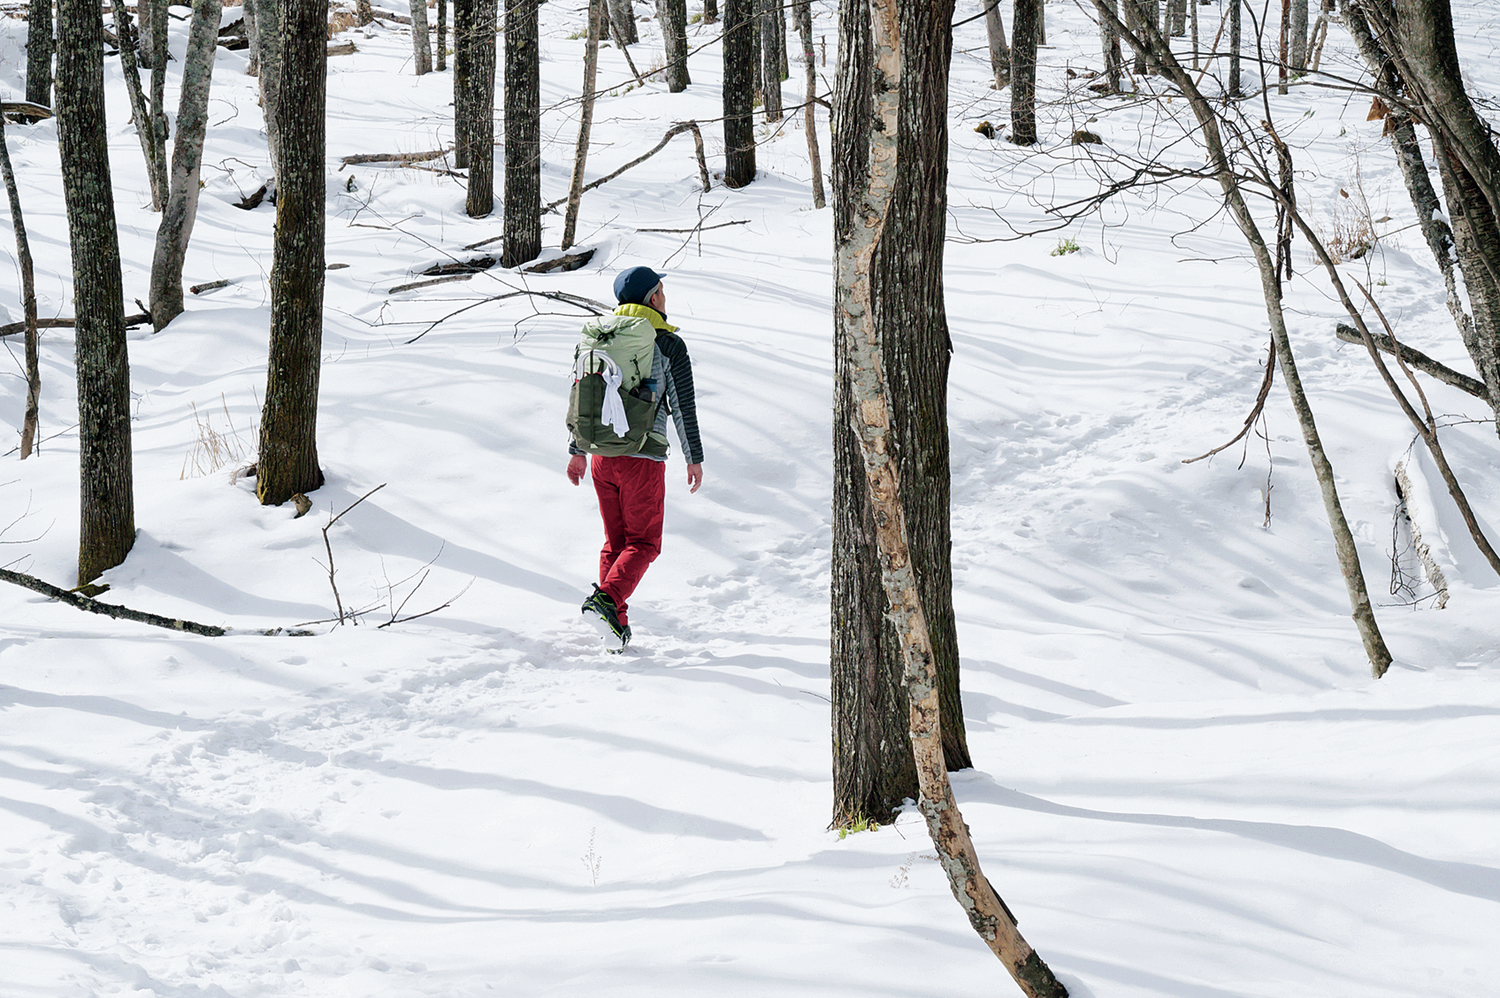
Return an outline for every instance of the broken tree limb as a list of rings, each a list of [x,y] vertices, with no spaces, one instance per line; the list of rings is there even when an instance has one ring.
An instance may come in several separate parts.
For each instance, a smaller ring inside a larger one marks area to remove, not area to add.
[[[134,610],[120,605],[104,603],[52,585],[36,577],[7,569],[0,569],[0,580],[29,589],[84,611],[108,616],[117,619],[127,619],[162,628],[206,636],[222,636],[227,633],[225,628],[167,617],[147,612]]]
[[[429,286],[458,281],[468,281],[473,277],[472,273],[455,274],[396,286],[389,289],[388,294],[394,294],[417,289]]]
[[[1262,413],[1274,380],[1276,344],[1273,338],[1270,345],[1270,352],[1266,364],[1266,371],[1255,403],[1250,413],[1246,418],[1242,429],[1230,440],[1224,444],[1196,457],[1182,460],[1184,464],[1194,463],[1216,455],[1234,444],[1247,435],[1255,421]]]
[[[650,233],[689,234],[738,225],[749,224],[749,220],[735,220],[710,226],[697,226],[689,228],[639,228],[634,231],[640,233]]]
[[[425,162],[441,158],[454,151],[452,146],[442,149],[418,152],[396,153],[376,153],[354,154],[342,157],[340,171],[347,166],[374,163],[383,163],[387,162],[404,164]]]
[[[653,148],[609,174],[585,185],[577,192],[580,195],[601,186],[648,159],[665,147],[672,138],[690,130],[696,138],[696,155],[700,172],[700,177],[705,193],[711,187],[703,151],[701,132],[696,121],[690,120],[674,124]],[[551,202],[544,207],[543,212],[551,212],[570,199],[565,197]]]
[[[1485,386],[1478,380],[1456,371],[1416,349],[1404,344],[1399,344],[1400,356],[1406,363],[1440,380],[1488,403],[1489,399]],[[1336,327],[1336,337],[1342,341],[1359,344],[1364,342],[1358,330],[1341,321]],[[1390,337],[1371,331],[1372,342],[1382,352],[1396,356],[1396,350]]]
[[[36,323],[37,329],[54,328],[74,328],[76,320],[72,318],[39,318]],[[149,324],[152,318],[145,312],[126,316],[124,322],[127,327],[131,327]],[[24,321],[0,326],[0,337],[11,335],[25,331],[26,325]]]
[[[28,101],[5,101],[0,103],[0,114],[15,118],[27,124],[53,117],[53,112],[45,106]]]
[[[550,273],[560,271],[566,272],[576,270],[588,264],[598,251],[595,247],[575,253],[565,254],[533,264],[522,269],[527,273]]]

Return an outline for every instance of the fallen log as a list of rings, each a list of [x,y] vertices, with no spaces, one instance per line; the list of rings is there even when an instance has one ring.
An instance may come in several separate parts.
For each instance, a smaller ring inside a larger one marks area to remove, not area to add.
[[[222,636],[227,633],[225,628],[179,619],[174,619],[147,612],[135,610],[115,604],[103,603],[91,598],[59,588],[33,576],[7,569],[0,569],[0,579],[31,590],[84,611],[109,616],[116,619],[127,619],[167,629],[207,636]]]
[[[1487,402],[1489,398],[1486,388],[1482,382],[1452,369],[1415,348],[1401,344],[1399,358],[1411,366],[1421,370],[1439,380]],[[1363,340],[1359,332],[1343,322],[1336,324],[1336,337],[1343,341],[1362,344]],[[1371,332],[1371,339],[1380,351],[1388,354],[1395,355],[1391,339],[1388,335]]]
[[[395,286],[389,289],[388,294],[394,294],[434,285],[458,281],[466,281],[471,279],[473,275],[468,273],[461,273]]]
[[[46,106],[28,101],[5,101],[0,103],[0,112],[6,116],[29,124],[53,117],[53,112]]]
[[[350,155],[342,157],[340,171],[346,166],[373,163],[419,163],[441,158],[452,152],[453,146],[442,149],[418,152],[367,153]]]
[[[49,328],[73,328],[76,324],[76,320],[72,318],[39,318],[36,324],[38,329]],[[149,314],[139,313],[126,316],[125,323],[127,328],[143,325],[150,324],[151,320]],[[25,331],[25,321],[0,326],[0,337],[12,335]]]
[[[527,273],[539,274],[557,272],[566,272],[579,269],[587,264],[597,252],[596,247],[576,253],[566,254],[525,267],[523,271]]]

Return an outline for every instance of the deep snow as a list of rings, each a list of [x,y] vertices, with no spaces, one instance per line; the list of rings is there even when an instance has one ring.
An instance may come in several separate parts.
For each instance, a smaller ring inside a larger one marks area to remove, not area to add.
[[[105,599],[237,628],[225,639],[192,638],[88,615],[7,586],[0,598],[0,992],[9,995],[944,995],[1013,992],[948,893],[916,815],[842,839],[828,829],[827,583],[830,479],[830,212],[812,210],[801,118],[761,132],[761,178],[745,191],[699,190],[688,136],[585,199],[579,235],[600,253],[586,270],[553,278],[503,272],[393,295],[387,289],[499,232],[499,219],[468,220],[460,181],[432,171],[338,164],[349,153],[437,148],[451,135],[449,74],[412,78],[403,28],[354,30],[359,53],[329,61],[329,223],[329,271],[319,446],[328,479],[308,517],[261,506],[233,472],[252,448],[264,376],[272,208],[232,208],[267,172],[260,114],[241,53],[219,51],[200,214],[185,275],[189,285],[228,278],[161,334],[131,333],[138,541]],[[1332,338],[1336,308],[1302,250],[1288,299],[1301,362],[1396,665],[1383,681],[1369,679],[1298,430],[1279,382],[1267,412],[1267,439],[1185,466],[1238,430],[1262,376],[1266,319],[1244,246],[1203,190],[1133,197],[1059,233],[989,242],[1047,222],[1041,206],[1092,190],[1066,138],[1085,123],[1122,152],[1171,134],[1158,112],[1091,98],[1066,69],[1097,66],[1094,28],[1072,4],[1052,3],[1042,66],[1044,147],[1026,151],[973,132],[978,120],[1007,121],[1006,96],[986,87],[982,25],[959,27],[954,64],[948,306],[955,350],[952,388],[955,566],[966,720],[977,768],[954,778],[983,861],[1031,941],[1077,996],[1491,996],[1499,970],[1497,589],[1425,458],[1413,457],[1419,495],[1412,511],[1450,580],[1446,609],[1386,596],[1396,501],[1391,475],[1413,436],[1360,351]],[[577,616],[600,539],[591,491],[567,485],[561,412],[578,315],[542,299],[479,300],[522,287],[608,298],[611,275],[634,262],[661,265],[696,365],[707,482],[691,497],[672,457],[666,549],[632,604],[635,648],[609,657]],[[1297,144],[1303,196],[1328,226],[1358,189],[1390,236],[1352,272],[1371,283],[1411,344],[1469,371],[1386,148],[1359,99],[1303,88],[1272,103]],[[78,520],[70,331],[44,334],[43,452],[0,473],[0,563],[70,584]],[[632,86],[619,53],[603,49],[591,177],[645,152],[674,120],[718,117],[717,46],[693,55],[688,92]],[[71,315],[70,273],[53,123],[6,128],[22,187],[44,315]],[[581,10],[543,6],[544,198],[565,194],[574,141]],[[109,60],[111,149],[128,299],[145,293],[155,222],[115,60]],[[1500,470],[1493,424],[1457,423],[1444,436],[1492,538],[1500,524]],[[1472,0],[1457,11],[1470,85],[1485,98],[1500,92],[1494,11]],[[313,638],[247,634],[333,616],[321,528],[332,514],[386,483],[329,531],[343,601],[368,610],[358,626],[315,625]],[[24,22],[0,19],[0,90],[20,91]],[[8,212],[0,306],[0,322],[21,316]],[[1427,380],[1437,411],[1480,420],[1484,405]],[[18,426],[25,392],[18,365],[0,381],[0,410]],[[204,425],[242,450],[220,468],[194,446]],[[406,613],[453,604],[422,619],[377,629],[407,596]],[[1329,68],[1354,73],[1349,47],[1335,28]],[[818,3],[817,31],[834,59],[833,7]],[[708,124],[710,168],[722,168],[722,140]],[[660,48],[650,21],[636,63]]]

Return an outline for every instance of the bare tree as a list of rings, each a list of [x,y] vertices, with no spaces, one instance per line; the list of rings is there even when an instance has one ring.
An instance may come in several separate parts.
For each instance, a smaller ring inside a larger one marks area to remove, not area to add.
[[[813,42],[811,4],[810,0],[794,0],[793,13],[802,46],[805,78],[804,110],[804,130],[808,149],[815,208],[822,209],[826,204],[822,173],[822,165],[816,126],[816,69]]]
[[[538,0],[509,0],[505,17],[505,145],[504,206],[502,266],[513,267],[537,258],[541,251],[541,193],[540,70],[538,20]]]
[[[129,398],[129,366],[125,333],[121,268],[109,165],[102,66],[103,26],[100,7],[96,0],[59,0],[56,110],[74,282],[80,461],[80,524],[78,582],[84,585],[125,560],[135,540]]]
[[[488,0],[453,0],[454,73],[453,78],[454,131],[455,139],[454,163],[458,169],[469,168],[471,146],[474,142],[473,131],[474,117],[469,108],[473,93],[475,19],[477,15],[477,5]]]
[[[573,245],[581,200],[596,93],[598,47],[606,15],[605,6],[607,0],[590,0],[588,8],[588,26],[585,43],[584,70],[582,88],[580,122],[563,233],[560,245],[564,251]]]
[[[638,43],[639,37],[633,10],[632,0],[607,0],[610,9],[609,24],[610,28],[609,35],[618,47],[624,48],[624,46]]]
[[[137,45],[129,14],[123,0],[114,0],[113,11],[121,61],[132,111],[132,118],[147,166],[147,174],[152,194],[153,208],[159,211],[165,207],[169,187],[168,166],[166,162],[164,116],[160,118],[143,93],[137,67]],[[143,11],[150,9],[150,3],[142,3],[139,8]]]
[[[184,310],[182,272],[198,206],[203,148],[207,125],[207,108],[223,0],[194,0],[181,89],[177,131],[172,159],[169,194],[157,232],[150,282],[150,312],[154,328],[159,331]]]
[[[436,27],[435,68],[440,72],[447,70],[448,28],[448,0],[436,0]]]
[[[424,75],[432,71],[432,59],[426,0],[410,0],[409,5],[411,24],[413,51],[413,67],[414,75]]]
[[[670,93],[683,92],[691,83],[688,68],[688,47],[686,31],[687,19],[687,0],[658,0],[659,20],[663,34],[665,65],[664,72]]]
[[[466,212],[470,217],[486,217],[494,210],[494,117],[497,50],[497,0],[476,0],[471,34],[469,94],[464,106],[469,119],[467,128],[468,146],[468,177]]]
[[[754,127],[752,98],[756,73],[753,57],[756,0],[725,0],[723,11],[724,28],[723,41],[723,78],[722,93],[726,165],[724,177],[726,186],[737,189],[754,181],[756,172]]]
[[[1106,92],[1111,94],[1120,92],[1123,72],[1123,57],[1119,35],[1114,29],[1112,20],[1101,17],[1099,20]],[[1118,0],[1105,0],[1106,7],[1113,13],[1118,13]],[[1134,0],[1124,0],[1128,7]]]
[[[999,0],[986,0],[984,11],[989,56],[995,89],[1003,89],[1010,84],[1011,73],[1011,58],[1004,27],[999,8]]]
[[[267,134],[268,150],[273,176],[279,176],[281,169],[280,119],[277,113],[283,72],[282,38],[284,5],[290,0],[255,0],[256,17],[260,42],[259,49],[259,81],[263,116]]]
[[[6,139],[4,114],[0,112],[0,165],[7,194],[17,249],[17,256],[22,282],[22,302],[25,326],[25,371],[27,390],[20,445],[20,459],[25,460],[32,453],[37,434],[39,413],[40,381],[38,350],[38,327],[33,264],[16,181]]]
[[[1037,51],[1039,42],[1038,32],[1042,0],[1014,0],[1012,31],[1012,69],[1011,94],[1012,141],[1023,146],[1037,143],[1035,104]]]
[[[778,121],[783,117],[781,86],[781,52],[784,48],[785,36],[784,26],[780,19],[781,0],[761,0],[759,7],[759,17],[761,45],[761,69],[763,85],[763,109],[767,123]]]
[[[281,157],[271,280],[270,348],[257,463],[257,497],[263,505],[280,505],[297,494],[313,491],[324,483],[315,446],[321,354],[326,214],[326,0],[283,0],[281,91],[275,110]]]
[[[28,5],[27,44],[26,100],[44,106],[51,107],[52,67],[54,49],[52,8],[54,0],[30,0]]]

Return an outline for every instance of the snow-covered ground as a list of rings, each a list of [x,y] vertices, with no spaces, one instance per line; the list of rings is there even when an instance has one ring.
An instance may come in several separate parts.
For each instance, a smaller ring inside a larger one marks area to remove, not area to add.
[[[329,264],[319,449],[328,480],[307,517],[259,505],[243,479],[264,382],[272,208],[233,208],[267,174],[262,122],[242,53],[219,51],[203,190],[186,283],[228,280],[160,334],[131,333],[138,541],[105,599],[236,628],[232,637],[201,639],[83,614],[11,586],[0,592],[0,993],[7,996],[954,995],[1013,993],[953,902],[916,815],[844,839],[829,830],[828,626],[831,352],[830,211],[813,211],[801,119],[761,131],[761,178],[745,191],[699,190],[689,136],[586,198],[579,236],[600,253],[584,271],[542,278],[501,271],[394,295],[418,271],[499,233],[499,219],[467,219],[460,180],[422,169],[338,165],[345,154],[439,148],[451,135],[449,74],[412,77],[404,28],[353,30],[358,53],[329,61]],[[1288,302],[1301,363],[1396,664],[1383,681],[1369,678],[1298,429],[1278,382],[1262,441],[1185,465],[1238,430],[1262,376],[1266,319],[1243,243],[1204,191],[1134,197],[1057,234],[986,242],[1045,222],[1042,206],[1092,192],[1067,137],[1085,124],[1122,152],[1167,131],[1154,112],[1092,98],[1066,70],[1098,67],[1094,26],[1070,4],[1053,2],[1043,59],[1043,149],[1025,151],[972,130],[1008,120],[1007,95],[987,88],[982,24],[959,27],[953,73],[950,295],[956,592],[967,726],[977,768],[954,779],[988,872],[1037,948],[1077,996],[1493,996],[1500,971],[1500,686],[1495,638],[1500,589],[1420,454],[1413,511],[1450,583],[1448,607],[1387,594],[1396,503],[1392,476],[1413,435],[1359,350],[1333,339],[1337,310],[1301,248]],[[562,411],[578,315],[543,298],[481,299],[523,288],[608,298],[613,273],[637,262],[661,267],[696,365],[708,481],[691,497],[674,454],[665,550],[633,602],[634,648],[609,657],[576,616],[601,539],[591,490],[566,483]],[[1271,104],[1298,151],[1302,198],[1329,228],[1359,190],[1390,237],[1351,272],[1372,285],[1408,343],[1470,371],[1386,148],[1360,99],[1301,88]],[[41,455],[0,470],[0,563],[71,585],[78,514],[70,331],[44,334]],[[604,49],[591,176],[647,150],[674,120],[718,118],[718,47],[694,54],[687,93],[632,87],[621,56]],[[10,127],[45,316],[71,315],[70,271],[53,123]],[[553,2],[543,7],[544,198],[563,195],[572,159],[583,11]],[[109,125],[127,298],[144,297],[156,222],[113,58]],[[1500,448],[1483,404],[1428,380],[1452,456],[1492,537],[1500,533]],[[1500,93],[1499,16],[1481,0],[1457,0],[1469,85],[1488,98]],[[333,616],[322,529],[331,515],[385,484],[328,532],[343,602],[365,610],[357,626],[313,625],[311,638],[249,633]],[[24,22],[0,19],[0,91],[19,93]],[[0,231],[0,323],[21,317],[8,211]],[[18,427],[25,393],[17,362],[0,381],[0,413]],[[833,73],[833,7],[816,4],[817,24]],[[1348,44],[1335,28],[1329,66],[1353,73]],[[196,443],[207,428],[233,453],[221,464]],[[660,45],[649,21],[634,59],[647,67]],[[723,168],[718,126],[705,126],[711,168]]]

